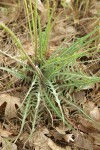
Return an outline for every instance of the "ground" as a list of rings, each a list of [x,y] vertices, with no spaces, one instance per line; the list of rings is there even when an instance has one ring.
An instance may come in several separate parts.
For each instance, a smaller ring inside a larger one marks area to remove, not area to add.
[[[71,96],[75,103],[70,102],[71,106],[69,105],[62,104],[62,108],[65,118],[71,126],[72,128],[64,124],[62,120],[57,117],[51,110],[47,112],[48,106],[44,107],[45,103],[42,102],[40,109],[42,112],[38,118],[36,123],[34,132],[29,139],[31,129],[32,125],[30,114],[28,114],[22,131],[19,137],[20,128],[23,126],[21,121],[23,112],[27,108],[22,104],[24,100],[30,84],[30,80],[27,82],[19,79],[17,72],[15,77],[13,70],[12,72],[6,69],[4,70],[0,69],[0,149],[3,150],[45,150],[100,150],[100,82],[93,83],[81,88],[80,90],[73,89],[71,88],[67,91]],[[56,1],[50,0],[50,4],[51,12],[54,11],[52,18],[53,25],[48,44],[48,49],[46,54],[46,58],[49,59],[59,46],[66,48],[70,47],[76,40],[81,38],[87,35],[97,27],[100,25],[100,0],[60,0]],[[29,31],[27,23],[27,15],[25,12],[24,0],[20,1],[12,0],[0,0],[0,24],[2,23],[8,26],[18,38],[21,42],[23,46],[26,53],[30,58],[35,57],[35,41],[33,37],[33,44],[29,37]],[[4,30],[5,29],[0,28],[0,67],[11,68],[21,68],[19,64],[20,60],[23,60],[26,66],[29,62],[24,60],[18,50],[16,42],[14,42],[9,33]],[[98,77],[100,77],[100,42],[99,38],[100,32],[100,28],[90,37],[94,39],[92,44],[88,43],[86,48],[95,46],[95,51],[92,56],[88,55],[81,57],[75,61],[78,66],[84,73]],[[40,17],[40,22],[43,32],[46,27],[48,14],[46,1],[42,0],[37,0],[37,5],[38,13]],[[30,77],[32,76],[31,71],[26,72],[26,70],[23,70],[24,74]],[[35,1],[32,0],[32,6],[34,10]],[[85,50],[80,48],[80,52]],[[22,108],[19,112],[19,109],[22,105]],[[95,39],[96,35],[98,37]],[[28,5],[29,1],[27,0]],[[52,115],[50,116],[51,111]]]

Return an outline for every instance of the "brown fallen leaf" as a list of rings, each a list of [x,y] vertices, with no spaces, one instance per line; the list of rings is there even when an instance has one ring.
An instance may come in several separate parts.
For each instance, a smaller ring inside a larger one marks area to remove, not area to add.
[[[71,150],[71,147],[69,146],[67,146],[64,148],[58,146],[50,139],[48,139],[48,143],[49,147],[53,150]]]
[[[12,7],[11,6],[7,8],[5,7],[1,7],[0,11],[1,9],[0,14],[0,22],[4,23],[5,24],[12,22],[17,20],[20,14],[20,10],[22,10],[18,8],[17,4]]]
[[[74,142],[73,135],[74,134],[67,134],[62,137],[66,140],[65,141],[69,143],[70,142]]]
[[[72,0],[67,0],[64,2],[70,5],[72,4]]]
[[[15,106],[16,105],[19,107],[21,105],[20,100],[19,98],[11,96],[8,94],[1,94],[0,97],[0,106],[6,102],[7,103],[5,109],[5,116],[9,119],[15,117],[16,117],[17,113],[17,110]]]
[[[0,129],[0,136],[3,137],[10,137],[8,136],[12,135],[12,133],[6,130]]]
[[[96,105],[93,110],[90,111],[90,115],[95,121],[99,121],[100,123],[100,112],[98,107]]]
[[[64,22],[58,22],[60,23],[56,23],[54,27],[54,31],[56,35],[62,35],[66,34],[66,23]]]
[[[94,105],[96,104],[92,103],[94,102],[88,101],[84,104],[83,105],[84,110],[88,115],[92,116],[90,117],[94,119],[94,120],[99,122],[100,120],[100,111],[98,107]]]
[[[98,133],[92,133],[88,134],[94,139],[94,144],[100,146],[100,134]]]
[[[4,3],[8,4],[10,3],[11,4],[16,4],[16,0],[0,0],[0,1],[2,5],[2,1],[4,5]]]
[[[100,123],[96,122],[92,122],[87,119],[80,116],[79,115],[78,120],[81,124],[81,125],[87,129],[84,130],[88,130],[86,132],[90,133],[96,131],[94,130],[99,130],[100,132]],[[80,127],[80,129],[81,129],[81,128]]]
[[[72,26],[67,26],[66,29],[66,34],[75,35],[77,33],[75,28]]]
[[[100,146],[94,145],[93,146],[93,150],[100,150]]]
[[[37,0],[37,9],[41,11],[42,12],[46,11],[45,10],[43,3],[42,4],[41,0]],[[35,3],[35,0],[32,0],[33,4]]]
[[[59,44],[62,40],[63,39],[67,38],[66,37],[65,33],[64,35],[54,35],[50,40],[50,45],[56,46],[60,45]]]
[[[92,14],[93,15],[97,15],[98,14],[98,10],[100,10],[100,1],[94,0],[96,1],[92,0],[92,4],[94,7],[89,10]]]
[[[74,137],[75,135],[74,145],[80,148],[87,150],[93,150],[93,144],[92,140],[91,140],[87,137],[86,136],[83,132],[73,131]]]
[[[3,57],[4,56],[0,55],[0,66],[3,61]]]
[[[66,134],[66,131],[68,131],[67,127],[66,127],[61,124],[60,126],[59,124],[59,126],[55,128],[58,133],[64,135]]]
[[[22,140],[23,144],[26,140],[27,142],[27,140],[29,136],[30,135],[26,132],[25,132],[23,133],[22,134],[20,138],[19,138],[21,142]]]
[[[9,142],[11,141],[5,140],[1,137],[0,138],[0,150],[17,150],[17,145],[13,143]]]
[[[23,43],[23,45],[24,49],[28,55],[33,56],[35,55],[34,48],[32,46],[31,42],[27,40],[26,39]]]
[[[47,14],[48,9],[47,11],[46,9],[41,1],[42,0],[37,0],[37,9],[41,12],[40,16],[40,20],[41,26],[45,26],[47,21],[47,16],[48,12]],[[32,0],[33,4],[34,4],[34,2],[36,1]]]
[[[84,90],[92,89],[96,86],[94,84],[90,84],[82,88]]]
[[[73,142],[74,141],[72,137],[73,137],[73,134],[66,134],[66,132],[68,129],[67,128],[60,125],[59,127],[56,127],[56,129],[58,132],[58,137],[62,138],[61,137],[64,139],[65,139],[65,141],[69,143],[69,142]],[[55,136],[55,135],[54,134],[54,136]]]
[[[77,103],[84,104],[86,102],[85,91],[81,90],[81,91],[74,92],[73,95]]]
[[[42,128],[38,128],[29,141],[29,145],[30,147],[34,147],[35,149],[36,150],[51,150],[49,146],[48,145],[48,136],[47,138],[45,134],[49,134],[49,132],[47,128],[45,127],[40,127]]]

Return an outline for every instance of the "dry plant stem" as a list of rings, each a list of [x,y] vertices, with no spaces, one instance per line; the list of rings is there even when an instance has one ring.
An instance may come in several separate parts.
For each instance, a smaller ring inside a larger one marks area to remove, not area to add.
[[[35,34],[35,23],[34,14],[32,6],[32,0],[28,1],[30,2],[30,8],[32,19],[32,23],[33,31],[30,27],[31,32],[34,32]],[[31,38],[32,42],[32,46],[33,44],[34,45],[34,40],[33,34]],[[28,23],[30,21],[30,17],[29,19]],[[34,59],[34,54],[33,56],[33,61]],[[33,47],[34,50],[34,46]]]
[[[24,0],[25,5],[25,9],[27,16],[28,22],[30,33],[31,38],[32,42],[32,47],[34,48],[33,44],[34,46],[33,42],[34,44],[33,36],[32,32],[34,32],[35,44],[35,61],[37,65],[38,63],[38,54],[37,56],[38,52],[37,54],[38,45],[37,38],[38,40],[37,29],[37,15],[38,17],[37,10],[37,0],[35,0],[34,5],[34,11],[33,13],[32,4],[32,0],[29,0],[29,5],[30,9],[28,9],[27,2],[28,1]],[[31,20],[30,22],[31,19],[29,14],[29,10],[30,10],[32,18],[32,23],[33,29],[32,31],[31,24]]]
[[[44,77],[41,71],[39,70],[37,69],[39,69],[37,65],[36,67],[35,65],[31,59],[27,54],[24,49],[20,41],[12,31],[6,26],[4,25],[6,24],[0,23],[0,27],[6,30],[6,32],[8,32],[12,37],[14,42],[16,42],[16,43],[19,48],[18,50],[25,55],[33,69],[35,70],[42,82],[43,82]]]
[[[0,94],[8,93],[14,91],[21,89],[23,88],[21,87],[15,87],[17,88],[12,88],[2,92],[0,92]]]
[[[0,2],[0,4],[10,6],[15,7],[19,7],[15,4],[13,4],[4,2]]]
[[[38,56],[37,51],[38,47],[37,38],[38,38],[37,33],[37,0],[35,0],[34,13],[34,19],[35,27],[34,31],[35,41],[35,58],[36,64],[38,60],[37,61],[38,57],[37,54]]]
[[[33,49],[34,48],[34,44],[32,43],[34,43],[32,31],[31,27],[30,16],[27,4],[27,2],[28,1],[24,0],[25,10],[27,17],[29,29],[29,33],[31,38],[32,44]],[[34,22],[32,8],[32,4],[31,0],[30,1],[30,6],[32,17],[32,21],[34,27]]]
[[[48,9],[47,13],[48,17],[47,15],[48,19],[47,17],[48,21],[49,26],[50,24],[50,19],[49,21],[50,15],[50,9],[49,0],[47,0],[47,11]],[[50,35],[49,31],[50,33],[50,29],[48,29],[47,36],[47,42],[46,47],[46,51],[47,53],[49,39],[49,33]],[[46,52],[45,55],[47,55]]]

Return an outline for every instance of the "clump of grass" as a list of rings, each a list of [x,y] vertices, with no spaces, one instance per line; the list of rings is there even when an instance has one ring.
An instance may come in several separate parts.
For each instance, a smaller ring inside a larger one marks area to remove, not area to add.
[[[83,72],[78,66],[78,62],[77,60],[82,57],[88,55],[93,55],[93,54],[98,52],[100,50],[96,50],[96,46],[92,47],[88,46],[98,38],[98,35],[94,37],[91,36],[97,32],[98,28],[94,29],[94,31],[93,31],[87,35],[81,38],[80,38],[68,48],[59,47],[47,60],[46,54],[48,50],[48,43],[50,34],[52,27],[51,21],[53,13],[50,12],[49,1],[47,1],[48,5],[48,22],[45,31],[42,31],[42,26],[41,28],[40,19],[37,10],[37,5],[36,0],[35,1],[34,12],[33,9],[31,0],[29,2],[30,7],[28,9],[28,5],[26,0],[24,0],[25,9],[28,20],[28,24],[30,33],[30,37],[33,44],[35,40],[35,57],[30,57],[25,51],[21,42],[13,32],[7,26],[2,23],[0,23],[0,28],[2,28],[8,33],[11,35],[12,39],[18,48],[18,50],[21,54],[21,58],[23,57],[30,62],[25,65],[23,64],[23,60],[20,61],[21,67],[21,69],[23,65],[25,71],[26,68],[26,72],[30,71],[33,76],[29,76],[24,74],[24,71],[19,68],[16,70],[12,70],[11,68],[1,67],[0,66],[0,70],[4,70],[12,74],[17,76],[20,80],[25,81],[29,86],[29,88],[25,97],[22,104],[25,108],[23,112],[20,107],[22,117],[21,130],[20,128],[19,134],[16,140],[17,140],[21,133],[26,123],[26,119],[30,116],[31,129],[30,130],[30,136],[33,134],[34,130],[39,118],[39,116],[41,116],[43,109],[40,107],[46,107],[47,112],[50,114],[52,122],[53,122],[53,115],[55,114],[59,119],[63,121],[63,124],[65,124],[71,129],[72,127],[68,121],[66,120],[64,115],[62,106],[63,104],[70,105],[72,106],[70,107],[75,107],[79,112],[84,114],[89,120],[93,121],[82,109],[82,108],[77,106],[68,95],[69,95],[69,90],[78,90],[82,89],[88,85],[90,84],[94,84],[98,82],[100,82],[100,77],[93,76],[95,75],[90,76]],[[29,81],[31,82],[30,85],[29,85]],[[31,14],[31,18],[30,16],[29,14]],[[15,59],[13,58],[11,57],[11,59]],[[32,23],[31,21],[32,18]]]

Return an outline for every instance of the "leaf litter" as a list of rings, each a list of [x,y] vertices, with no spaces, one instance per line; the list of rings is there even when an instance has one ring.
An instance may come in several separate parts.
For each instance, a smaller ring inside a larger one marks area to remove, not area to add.
[[[65,126],[60,124],[60,120],[55,126],[44,124],[44,126],[38,125],[36,130],[25,146],[25,149],[44,150],[80,150],[78,149],[87,150],[100,150],[100,84],[95,85],[89,85],[80,91],[74,91],[72,94],[77,105],[81,106],[84,110],[95,122],[93,123],[87,119],[80,115],[76,109],[69,106],[64,105],[63,107],[66,119],[73,125],[74,129],[69,131]],[[56,5],[57,10],[54,15],[54,20],[58,16],[50,36],[49,44],[48,57],[52,56],[51,55],[63,41],[63,47],[68,47],[74,42],[77,37],[81,37],[86,34],[93,30],[95,26],[99,24],[100,18],[100,1],[94,0],[90,3],[90,6],[87,6],[85,0],[83,3],[79,2],[76,4],[74,0],[72,2],[71,0],[67,1],[61,0],[61,3],[52,1],[52,5]],[[19,35],[23,42],[24,47],[28,55],[32,56],[34,53],[33,48],[29,39],[24,40],[23,35],[27,38],[27,31],[25,26],[25,22],[22,7],[19,7],[16,1],[8,0],[1,0],[0,5],[0,22],[7,24],[15,31],[17,35]],[[11,95],[7,93],[0,95],[0,113],[3,107],[4,107],[4,117],[8,119],[9,121],[8,125],[10,126],[12,120],[15,124],[14,118],[18,118],[17,112],[17,108],[20,107],[21,103],[19,98],[14,96],[14,94],[19,92],[20,95],[21,90],[11,92]],[[28,130],[26,125],[26,131],[23,132],[19,139],[18,143],[14,144],[12,139],[15,137],[13,133],[11,128],[9,126],[9,130],[0,127],[0,149],[4,150],[8,150],[8,149],[12,150],[23,149],[25,141],[27,141],[29,135]],[[86,71],[86,73],[100,76],[100,63],[98,60],[96,63],[91,61],[90,64],[84,61],[91,59],[90,57],[86,56],[86,58],[83,58],[83,61],[81,60],[80,68]],[[16,48],[10,44],[12,44],[10,40],[7,39],[10,37],[3,32],[0,35],[0,46],[3,50],[8,49],[7,45],[10,45],[9,51],[12,57],[16,54]],[[40,12],[42,26],[45,27],[47,16],[46,11],[45,1],[38,0],[37,7]],[[5,62],[7,66],[13,66],[14,62],[10,60],[7,56],[3,57],[0,52],[0,66],[2,66]],[[8,81],[8,76],[5,72],[5,76],[0,70],[0,89],[3,89],[5,85],[3,81],[6,80],[6,84]],[[100,57],[100,54],[91,57],[92,60]],[[17,24],[22,22],[21,29],[18,30]],[[0,119],[1,124],[4,124],[5,119]],[[20,122],[15,125],[20,129]],[[61,7],[66,3],[67,8]],[[32,1],[34,5],[34,0],[32,0]],[[2,82],[1,78],[4,79]],[[15,49],[15,54],[13,53]],[[3,105],[6,103],[5,107]],[[17,80],[18,86],[19,84]],[[7,41],[7,43],[4,42]]]
[[[17,105],[17,107],[20,107],[21,103],[20,104],[20,99],[16,97],[11,96],[8,94],[1,94],[0,97],[0,106],[4,105],[2,104],[6,102],[7,103],[5,109],[5,117],[6,117],[10,119],[16,117],[17,113],[17,110],[15,105]]]

